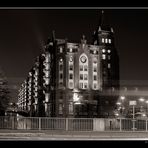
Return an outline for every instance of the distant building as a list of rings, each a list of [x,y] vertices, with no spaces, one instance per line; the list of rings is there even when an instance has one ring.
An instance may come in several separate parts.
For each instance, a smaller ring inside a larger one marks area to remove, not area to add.
[[[19,109],[21,110],[28,111],[29,116],[66,117],[107,117],[112,116],[115,105],[118,98],[118,94],[114,95],[106,95],[106,93],[112,94],[114,91],[119,89],[119,62],[118,55],[116,49],[114,45],[114,33],[112,28],[103,26],[100,20],[99,26],[94,33],[93,38],[93,44],[88,44],[86,40],[84,34],[80,43],[72,43],[65,39],[56,39],[53,31],[52,39],[49,39],[43,53],[37,57],[36,61],[29,73],[27,78],[22,85],[19,91],[18,99]]]

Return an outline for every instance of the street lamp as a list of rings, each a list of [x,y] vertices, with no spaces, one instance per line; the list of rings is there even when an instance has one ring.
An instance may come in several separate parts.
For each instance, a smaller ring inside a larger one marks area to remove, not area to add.
[[[124,109],[125,109],[124,104],[125,96],[121,95],[123,96],[120,96],[121,102],[122,102],[121,106],[121,110],[122,112],[121,111],[123,117]]]
[[[145,101],[146,105],[146,113],[148,117],[148,100]]]
[[[122,101],[125,100],[125,96],[120,96],[120,98]]]
[[[141,101],[140,112],[143,112],[143,104],[145,100],[142,96],[141,98],[139,98],[140,103]]]

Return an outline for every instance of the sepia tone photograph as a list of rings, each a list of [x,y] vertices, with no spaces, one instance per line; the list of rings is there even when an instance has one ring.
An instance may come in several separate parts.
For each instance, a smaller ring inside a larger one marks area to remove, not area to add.
[[[129,8],[83,7],[74,7],[70,8],[62,7],[55,8],[47,7],[38,8],[34,7],[12,8],[0,9],[0,106],[0,141],[6,140],[19,141],[38,141],[75,140],[96,141],[107,140],[111,141],[116,140],[148,140],[148,71],[147,67],[148,59],[147,57],[148,53],[148,8],[141,8],[137,9],[133,7]]]

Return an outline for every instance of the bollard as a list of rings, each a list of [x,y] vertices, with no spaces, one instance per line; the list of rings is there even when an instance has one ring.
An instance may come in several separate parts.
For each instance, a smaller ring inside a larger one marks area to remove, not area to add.
[[[68,118],[66,118],[66,131],[68,131]]]
[[[122,119],[120,117],[120,131],[122,131]]]
[[[41,130],[41,118],[39,118],[39,130]]]

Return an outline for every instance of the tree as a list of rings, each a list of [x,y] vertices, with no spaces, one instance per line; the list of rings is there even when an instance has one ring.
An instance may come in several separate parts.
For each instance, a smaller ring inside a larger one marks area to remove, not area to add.
[[[6,78],[3,72],[2,71],[1,69],[0,72],[0,116],[4,116],[5,114],[5,112],[9,104],[10,99],[9,92],[10,94],[8,87],[8,83]]]

